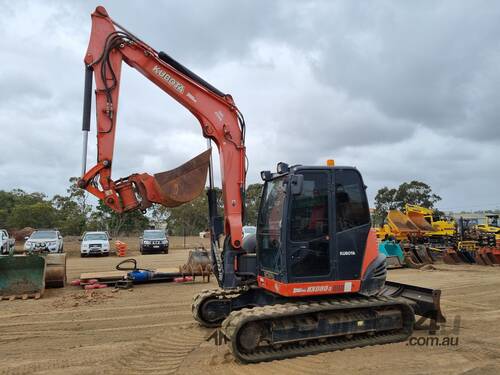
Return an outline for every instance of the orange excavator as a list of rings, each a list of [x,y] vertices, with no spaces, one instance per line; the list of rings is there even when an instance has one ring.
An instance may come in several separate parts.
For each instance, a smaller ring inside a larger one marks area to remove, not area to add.
[[[209,174],[209,213],[211,241],[211,259],[219,287],[204,291],[194,297],[192,308],[194,318],[205,327],[221,326],[235,357],[242,362],[258,362],[341,349],[403,341],[413,333],[416,314],[439,321],[445,321],[440,308],[440,291],[386,281],[385,258],[378,253],[376,237],[371,225],[365,187],[361,175],[355,168],[335,166],[333,161],[324,166],[292,166],[278,162],[276,173],[261,171],[264,186],[259,211],[256,235],[242,237],[246,175],[245,122],[231,96],[220,91],[165,53],[156,51],[110,18],[104,7],[98,7],[92,15],[92,28],[88,50],[84,60],[86,73],[83,122],[84,140],[83,171],[79,186],[89,191],[117,212],[148,208],[153,202],[172,207],[191,200],[203,191],[208,170]],[[122,61],[134,68],[186,108],[199,120],[204,138],[215,143],[219,151],[223,194],[224,216],[218,216],[209,150],[175,170],[151,175],[142,172],[114,181],[111,177]],[[98,159],[94,168],[86,169],[86,147],[90,124],[92,85],[93,77],[96,85]]]

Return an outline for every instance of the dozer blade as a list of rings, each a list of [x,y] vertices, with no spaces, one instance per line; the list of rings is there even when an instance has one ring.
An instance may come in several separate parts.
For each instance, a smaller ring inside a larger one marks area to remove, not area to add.
[[[406,284],[388,281],[386,281],[383,289],[380,294],[386,296],[396,298],[402,298],[408,301],[415,311],[415,314],[421,316],[433,319],[441,323],[447,322],[441,310],[440,301],[441,291],[437,289],[432,289]]]
[[[38,298],[43,294],[45,287],[45,277],[46,267],[44,258],[37,255],[10,255],[8,256],[0,256],[0,299],[31,298]]]
[[[204,189],[211,155],[211,148],[202,153],[180,166],[174,169],[164,172],[155,174],[154,177],[160,189],[164,202],[161,203],[167,207],[175,207],[193,200],[201,194]]]

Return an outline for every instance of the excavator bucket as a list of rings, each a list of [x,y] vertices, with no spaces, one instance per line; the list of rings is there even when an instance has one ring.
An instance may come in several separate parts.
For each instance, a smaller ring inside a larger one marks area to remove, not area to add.
[[[463,263],[462,259],[461,258],[458,254],[453,248],[448,248],[450,249],[446,249],[443,256],[443,262],[447,264],[459,264]]]
[[[430,264],[434,263],[433,259],[425,245],[416,245],[406,243],[403,249],[404,251],[404,263],[407,267],[414,268],[419,268],[426,264]]]
[[[430,255],[428,250],[426,246],[424,245],[416,245],[413,250],[420,262],[424,264],[430,264],[434,263],[434,262],[431,255]]]
[[[485,256],[490,260],[491,264],[500,264],[500,248],[496,247],[497,248],[488,248],[486,252]]]
[[[154,175],[155,179],[158,184],[164,200],[163,205],[167,207],[175,207],[193,200],[201,194],[204,189],[211,156],[211,148],[202,153],[180,166],[169,171],[158,173]]]
[[[212,270],[212,263],[207,250],[202,247],[202,248],[191,250],[188,257],[187,263],[179,267],[179,271],[185,275],[200,276],[209,276]]]
[[[45,287],[46,261],[43,257],[36,255],[9,255],[5,256],[0,256],[0,300],[5,299],[11,300],[17,298],[40,298],[43,294]]]
[[[404,255],[402,250],[398,243],[391,241],[387,240],[379,243],[379,248],[379,253],[385,254],[386,258],[387,269],[394,268],[400,268],[404,267]]]
[[[458,249],[457,252],[458,256],[459,256],[463,263],[470,264],[474,264],[476,263],[475,260],[474,252],[464,249]]]

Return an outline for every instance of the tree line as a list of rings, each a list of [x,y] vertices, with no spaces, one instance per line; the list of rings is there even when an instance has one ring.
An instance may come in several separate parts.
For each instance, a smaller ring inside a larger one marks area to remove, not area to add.
[[[383,224],[389,210],[398,210],[403,211],[406,204],[416,205],[431,209],[434,209],[436,216],[444,214],[433,206],[442,199],[439,195],[433,193],[431,187],[423,182],[414,180],[409,182],[405,182],[401,184],[396,188],[382,187],[384,188],[379,189],[375,198],[375,208],[373,214],[373,222],[375,226]]]
[[[50,199],[46,194],[40,192],[28,193],[20,189],[14,189],[10,191],[0,191],[0,228],[5,228],[13,231],[28,227],[33,228],[58,228],[63,235],[73,235],[78,236],[87,231],[103,230],[109,232],[112,236],[137,234],[145,229],[166,224],[168,230],[171,235],[197,235],[208,228],[208,202],[206,192],[190,202],[176,208],[168,208],[158,205],[154,205],[144,213],[138,210],[122,214],[118,214],[99,201],[97,205],[89,204],[88,199],[88,193],[76,186],[77,178],[73,177],[69,179],[69,186],[64,195],[56,195]],[[247,187],[246,200],[247,204],[245,225],[255,225],[261,188],[262,184],[252,184]],[[219,213],[223,214],[222,194],[221,190],[217,189]]]
[[[45,194],[37,192],[28,193],[20,189],[8,191],[0,191],[0,228],[15,230],[27,227],[36,228],[57,228],[65,235],[81,235],[84,231],[105,230],[114,236],[136,234],[145,229],[165,225],[171,235],[196,235],[200,232],[208,229],[208,201],[206,191],[192,201],[175,208],[167,208],[160,205],[154,205],[143,214],[138,210],[118,215],[100,201],[96,206],[88,203],[88,193],[76,186],[77,177],[69,178],[69,186],[65,195],[56,195],[50,199]],[[397,188],[384,187],[378,190],[375,200],[375,208],[373,212],[373,225],[382,225],[389,209],[403,210],[406,204],[414,204],[429,208],[435,209],[437,214],[442,213],[433,206],[442,199],[434,193],[429,185],[419,180],[401,183]],[[244,225],[256,225],[262,184],[256,183],[248,186],[246,190],[246,204]],[[222,191],[217,188],[219,214],[223,215]]]

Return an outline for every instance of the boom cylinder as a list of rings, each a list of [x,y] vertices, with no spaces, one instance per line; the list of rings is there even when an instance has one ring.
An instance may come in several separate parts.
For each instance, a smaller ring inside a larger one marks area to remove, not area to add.
[[[87,66],[85,70],[84,100],[82,124],[83,138],[82,166],[82,176],[84,176],[86,169],[87,150],[88,142],[88,132],[90,131],[91,109],[92,87],[93,70],[91,67]]]

